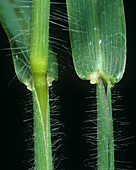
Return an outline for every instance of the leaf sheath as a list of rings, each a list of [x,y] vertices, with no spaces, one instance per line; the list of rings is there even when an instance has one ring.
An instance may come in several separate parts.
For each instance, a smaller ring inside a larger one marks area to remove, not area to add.
[[[52,164],[52,153],[51,144],[50,119],[50,115],[48,97],[48,90],[47,92],[45,86],[42,90],[41,88],[41,93],[43,93],[44,102],[46,102],[46,103],[43,103],[45,109],[45,104],[47,104],[47,106],[44,112],[44,117],[41,109],[40,104],[37,93],[35,89],[35,87],[32,92],[33,94],[33,101],[34,119],[34,149],[35,165],[35,169],[38,170],[51,170],[53,169]],[[47,100],[45,101],[45,98],[47,98]]]
[[[108,84],[104,86],[103,82],[100,78],[99,84],[98,82],[97,87],[96,95],[97,93],[97,156],[98,170],[114,170],[114,146],[113,129],[112,113],[111,96],[111,90]]]

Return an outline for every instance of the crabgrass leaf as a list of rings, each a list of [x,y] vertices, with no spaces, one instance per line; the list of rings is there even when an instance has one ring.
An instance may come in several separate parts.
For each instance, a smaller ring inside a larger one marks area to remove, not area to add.
[[[30,69],[30,27],[31,7],[31,0],[24,1],[20,0],[1,0],[0,3],[0,21],[2,24],[5,31],[6,32],[9,39],[10,44],[13,58],[14,65],[16,74],[19,80],[27,86],[27,88],[31,90],[32,82],[32,75]],[[57,62],[55,54],[52,54],[52,52],[49,52],[48,57],[48,63],[50,63],[48,66],[48,78],[50,86],[53,80],[57,80],[58,75],[56,74],[58,73],[57,68]],[[50,51],[52,51],[51,48]]]
[[[92,84],[97,83],[98,79],[98,72],[100,72],[100,76],[107,81],[111,81],[111,86],[115,83],[120,81],[123,75],[125,69],[126,59],[126,32],[124,11],[123,4],[123,0],[67,0],[67,5],[69,24],[71,44],[72,48],[72,52],[75,68],[78,75],[81,79],[90,80]]]
[[[25,1],[25,2],[18,0],[20,1],[14,0],[3,0],[5,1],[0,1],[0,20],[8,36],[11,47],[14,65],[16,74],[19,80],[26,85],[27,85],[28,88],[31,89],[31,77],[30,64],[29,50],[30,24],[30,12],[31,8],[30,7],[31,3],[30,2],[32,1]]]
[[[70,37],[72,52],[73,59],[76,72],[79,77],[84,80],[89,80],[92,84],[96,83],[97,109],[97,170],[107,169],[114,170],[114,133],[112,115],[111,92],[111,87],[116,83],[120,81],[124,73],[126,61],[126,31],[124,11],[123,4],[123,0],[67,0],[67,6],[69,25]]]

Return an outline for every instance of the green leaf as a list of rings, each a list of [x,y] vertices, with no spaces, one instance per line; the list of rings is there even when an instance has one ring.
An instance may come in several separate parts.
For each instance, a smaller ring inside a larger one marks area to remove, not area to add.
[[[109,170],[114,170],[114,143],[113,126],[112,115],[111,92],[111,88],[115,83],[120,81],[124,73],[126,61],[126,32],[124,11],[123,4],[123,0],[67,0],[67,5],[69,25],[70,37],[72,50],[72,54],[75,68],[78,75],[81,79],[85,80],[89,80],[93,84],[97,83],[96,95],[97,97],[97,169],[100,170],[104,169]]]
[[[48,87],[50,85],[52,85],[52,81],[58,79],[58,68],[56,56],[49,45],[49,27],[50,5],[50,0],[29,0],[25,1],[19,0],[2,0],[0,3],[0,20],[8,36],[11,47],[14,65],[16,74],[19,80],[26,85],[28,89],[32,90],[33,98],[34,122],[34,147],[35,169],[38,170],[53,170],[52,159],[51,139],[50,122],[50,112],[49,108]],[[31,62],[31,70],[30,67],[30,60]],[[30,58],[30,53],[31,55],[31,61]]]
[[[30,15],[31,5],[30,0],[23,2],[25,1],[15,0],[4,0],[0,1],[0,20],[8,36],[11,47],[13,58],[15,70],[17,76],[20,81],[26,85],[27,85],[28,88],[31,89],[31,80],[32,82],[31,75],[30,66],[29,47],[30,27]]]
[[[111,82],[111,86],[116,82],[120,81],[123,75],[125,69],[126,59],[126,31],[124,11],[123,4],[123,0],[67,0],[67,5],[69,24],[71,44],[72,48],[72,52],[75,68],[78,75],[81,79],[90,80],[92,84],[99,82],[98,81],[98,73],[100,70],[100,74],[107,82],[109,81]]]
[[[32,90],[32,75],[30,69],[30,28],[31,8],[31,0],[24,1],[18,0],[0,0],[0,21],[2,24],[6,33],[7,33],[11,47],[14,65],[16,74],[19,80],[26,85],[28,89]],[[51,81],[56,80],[57,80],[58,74],[57,76],[58,70],[56,56],[53,54],[51,49],[48,55],[48,62],[50,63],[48,66],[48,75],[49,85],[51,85]]]

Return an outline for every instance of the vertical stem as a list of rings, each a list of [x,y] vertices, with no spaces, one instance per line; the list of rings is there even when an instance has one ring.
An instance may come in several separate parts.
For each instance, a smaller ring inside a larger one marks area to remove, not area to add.
[[[114,170],[114,141],[113,126],[112,112],[112,108],[111,93],[111,87],[110,89],[109,85],[107,85],[107,99],[109,107],[110,117],[111,117],[112,131],[112,135],[109,141],[109,166],[111,170]]]
[[[104,86],[103,82],[100,78],[99,80],[99,83],[97,84],[97,88],[96,92],[97,96],[97,152],[98,166],[98,170],[114,170],[114,147],[113,130],[112,111],[111,98],[111,90],[109,86],[109,85]]]
[[[32,74],[33,82],[33,89],[32,91],[33,95],[33,99],[34,121],[34,147],[35,169],[38,170],[51,170],[53,169],[52,162],[51,139],[50,124],[50,114],[49,109],[48,90],[47,77],[48,63],[48,57],[49,35],[49,24],[50,4],[50,0],[32,0],[31,17],[31,28],[30,49],[30,65]]]
[[[34,151],[35,165],[35,169],[38,170],[51,170],[53,169],[52,164],[52,156],[51,141],[50,122],[50,117],[49,106],[48,93],[47,88],[43,87],[39,87],[38,93],[37,92],[36,88],[34,87],[32,92],[33,94],[33,99],[34,117]],[[41,99],[38,98],[39,94]],[[42,109],[40,108],[43,107]]]

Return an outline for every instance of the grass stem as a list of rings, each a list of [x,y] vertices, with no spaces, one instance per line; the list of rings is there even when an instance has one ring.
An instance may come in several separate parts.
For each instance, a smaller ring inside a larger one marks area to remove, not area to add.
[[[50,114],[49,107],[48,86],[47,80],[48,62],[48,57],[49,35],[49,24],[50,4],[50,0],[32,0],[31,17],[31,28],[30,49],[30,64],[33,81],[33,86],[32,91],[33,95],[33,99],[34,121],[34,149],[35,169],[38,170],[51,170],[53,169],[52,160],[51,137],[50,126]]]
[[[98,170],[114,170],[114,147],[113,128],[112,112],[111,95],[111,90],[109,86],[109,85],[103,83],[103,79],[102,81],[99,77],[99,82],[97,85],[96,91],[97,97],[97,155],[98,159],[97,160],[98,166]]]

